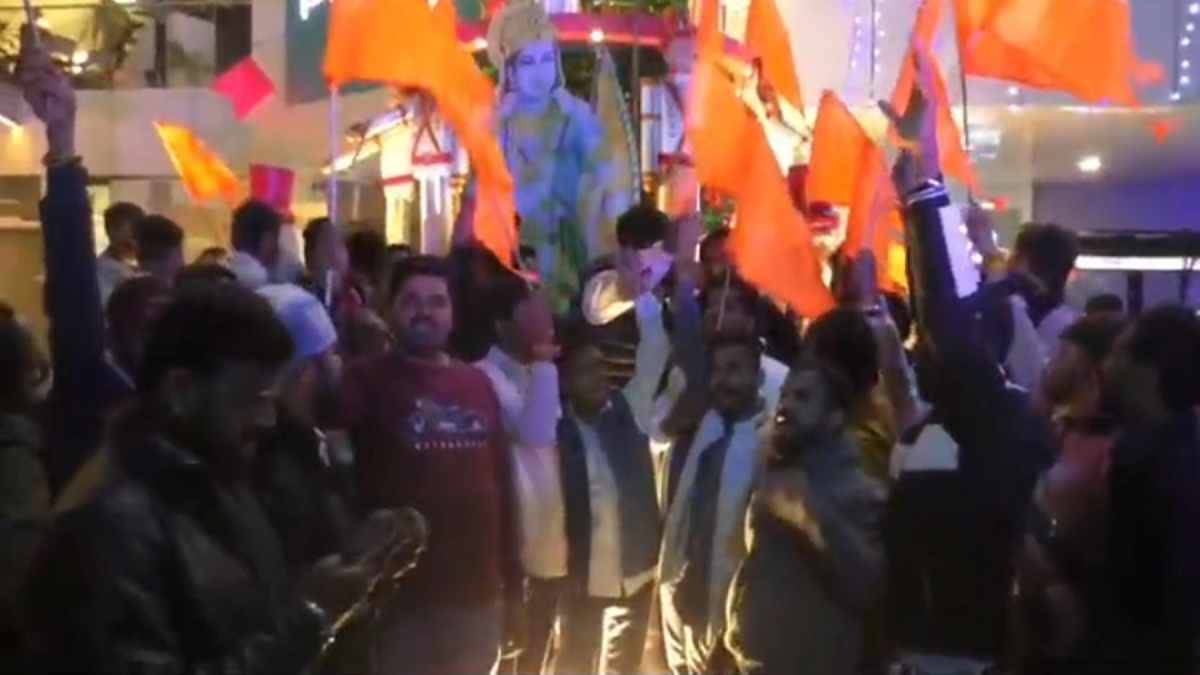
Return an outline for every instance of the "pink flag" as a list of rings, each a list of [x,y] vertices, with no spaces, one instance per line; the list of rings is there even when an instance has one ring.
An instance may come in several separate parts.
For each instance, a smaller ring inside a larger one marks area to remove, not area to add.
[[[237,119],[244,120],[262,103],[275,92],[275,87],[269,76],[262,70],[253,57],[247,57],[218,77],[213,83],[211,88],[232,102]]]

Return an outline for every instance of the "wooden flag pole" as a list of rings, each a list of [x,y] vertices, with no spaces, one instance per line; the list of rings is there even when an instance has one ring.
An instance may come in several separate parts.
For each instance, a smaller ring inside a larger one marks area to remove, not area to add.
[[[968,81],[965,66],[965,61],[961,43],[955,39],[959,61],[959,76],[961,93],[961,97],[964,151],[969,158],[972,147],[969,122],[968,91]],[[973,203],[975,198],[969,185],[968,188],[968,202]]]

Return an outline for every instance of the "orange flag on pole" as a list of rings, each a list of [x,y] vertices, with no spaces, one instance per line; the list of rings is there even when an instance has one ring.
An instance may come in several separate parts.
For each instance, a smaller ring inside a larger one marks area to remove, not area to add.
[[[1155,69],[1137,58],[1134,49],[1128,0],[956,0],[959,51],[967,74],[1012,81],[1039,88],[1062,91],[1088,103],[1106,103],[1130,106],[1137,105],[1135,86],[1153,79]]]
[[[434,53],[435,20],[428,3],[411,0],[338,0],[332,4],[324,62],[324,75],[335,87],[353,82],[406,84],[416,86],[432,80],[435,67],[427,55]]]
[[[922,50],[933,70],[934,90],[930,103],[936,116],[937,133],[941,166],[945,174],[964,184],[973,192],[979,192],[979,184],[961,133],[953,116],[947,86],[941,69],[932,55],[931,48],[944,14],[944,0],[926,0],[920,8],[912,33],[909,55],[902,65],[890,102],[897,113],[904,116],[916,85],[915,66],[912,56],[914,50]]]
[[[825,91],[822,96],[815,124],[805,192],[808,202],[826,202],[837,205],[848,206],[853,201],[856,182],[860,173],[860,166],[865,148],[873,144],[855,117],[842,101],[833,92]]]
[[[761,59],[762,74],[778,95],[798,110],[803,110],[802,90],[795,69],[795,64],[788,33],[778,9],[775,0],[751,0],[747,20],[745,42]]]
[[[792,204],[786,183],[760,123],[743,104],[719,62],[721,45],[715,23],[716,0],[704,0],[701,12],[697,59],[688,103],[687,130],[692,143],[697,174],[700,182],[732,195],[737,207],[736,223],[729,242],[733,261],[744,278],[762,291],[789,304],[798,314],[814,317],[833,307],[833,298],[823,281],[808,224]]]
[[[903,247],[904,227],[896,193],[888,170],[884,153],[872,142],[862,149],[859,175],[855,183],[854,198],[848,218],[847,235],[843,250],[852,257],[862,250],[871,249],[876,261],[877,282],[881,290],[896,291],[907,285],[902,256],[898,264],[896,250]]]
[[[167,154],[191,199],[199,204],[217,196],[231,204],[237,201],[240,189],[238,179],[228,166],[185,126],[155,122],[155,127]]]
[[[454,0],[441,0],[435,10],[424,0],[337,0],[333,5],[324,66],[326,78],[333,86],[354,82],[379,82],[427,90],[467,153],[476,177],[476,203],[473,220],[475,238],[510,267],[516,250],[515,209],[512,179],[491,126],[495,102],[494,85],[457,41]]]

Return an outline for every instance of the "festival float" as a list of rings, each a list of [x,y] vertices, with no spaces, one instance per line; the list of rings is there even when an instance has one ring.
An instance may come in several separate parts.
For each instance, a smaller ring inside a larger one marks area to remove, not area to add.
[[[527,1],[490,8],[490,17],[457,21],[457,40],[497,82],[496,132],[512,177],[523,246],[536,256],[539,276],[553,284],[569,284],[586,262],[615,248],[614,222],[619,214],[647,194],[673,215],[698,208],[701,198],[685,130],[685,109],[695,50],[694,23],[686,7],[581,9],[577,2]],[[394,88],[391,108],[348,126],[337,157],[324,169],[356,184],[382,186],[388,240],[408,243],[425,252],[442,253],[449,247],[471,172],[467,154],[429,96],[417,90]],[[736,77],[740,96],[762,123],[781,170],[786,173],[808,150],[805,112],[766,88],[754,54],[735,38],[745,32],[747,3],[727,2],[722,7],[726,69]],[[551,78],[506,78],[506,62],[521,56],[548,60]]]

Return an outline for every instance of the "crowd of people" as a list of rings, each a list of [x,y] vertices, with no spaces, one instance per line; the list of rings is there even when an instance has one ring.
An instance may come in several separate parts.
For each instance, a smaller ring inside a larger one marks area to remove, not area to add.
[[[947,234],[965,223],[940,180],[935,124],[917,96],[905,127],[918,130],[893,172],[907,225],[908,295],[880,294],[870,254],[836,256],[835,310],[798,318],[739,278],[724,228],[704,234],[698,216],[673,220],[650,206],[634,206],[616,224],[620,249],[584,270],[571,312],[556,317],[544,292],[477,245],[458,245],[445,257],[422,255],[320,218],[305,227],[303,270],[280,263],[281,214],[252,200],[232,214],[232,253],[217,248],[186,264],[180,226],[125,202],[103,213],[110,246],[96,256],[83,159],[74,154],[74,93],[44,52],[26,43],[19,77],[48,137],[43,207],[49,354],[43,356],[20,315],[0,304],[0,665],[3,672],[140,674],[481,673],[866,674],[1194,674],[1200,616],[1200,428],[1200,319],[1188,307],[1164,306],[1126,318],[1119,298],[1099,297],[1080,314],[1063,302],[1077,247],[1069,229],[1041,224],[1024,227],[1010,255],[990,248],[970,284],[952,263]],[[986,217],[972,209],[965,225],[987,231]]]

